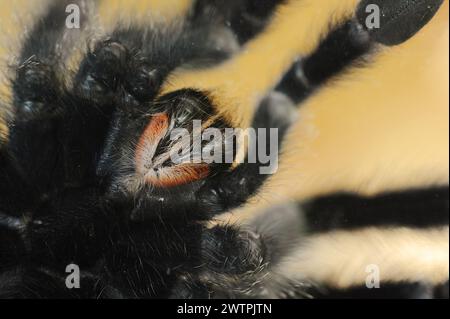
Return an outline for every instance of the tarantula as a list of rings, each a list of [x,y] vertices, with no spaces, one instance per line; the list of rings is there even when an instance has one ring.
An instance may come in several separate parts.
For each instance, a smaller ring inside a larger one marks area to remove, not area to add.
[[[304,281],[294,281],[270,271],[292,239],[279,233],[260,232],[258,228],[241,228],[230,225],[208,226],[216,215],[240,205],[258,190],[267,177],[259,172],[264,163],[240,162],[236,155],[231,163],[184,162],[174,163],[170,161],[171,150],[181,145],[191,150],[195,147],[190,142],[174,141],[168,137],[179,128],[195,135],[193,121],[202,120],[201,130],[216,128],[221,138],[218,147],[225,148],[228,144],[236,154],[241,148],[234,138],[227,137],[224,130],[235,125],[216,111],[214,94],[192,87],[166,92],[161,88],[172,79],[172,72],[179,67],[201,69],[218,64],[233,55],[239,47],[263,29],[276,5],[285,1],[268,1],[255,12],[256,1],[205,1],[199,0],[183,22],[142,27],[118,27],[106,37],[93,43],[81,62],[71,84],[67,85],[59,74],[63,66],[60,44],[67,36],[64,11],[67,1],[55,1],[27,36],[20,53],[13,81],[13,115],[9,121],[8,143],[0,152],[0,297],[168,298],[207,297],[306,297],[313,286]],[[263,100],[253,119],[252,127],[262,129],[277,128],[279,143],[293,121],[292,108],[335,73],[371,50],[380,40],[363,27],[355,17],[339,26],[324,39],[317,50],[294,65],[275,89],[281,93],[273,93]],[[65,284],[66,265],[76,263],[81,270],[81,289],[68,290]],[[257,141],[257,147],[267,146],[264,141]],[[83,19],[89,18],[85,11]]]
[[[268,256],[261,238],[253,232],[230,226],[207,227],[203,222],[234,205],[232,197],[246,197],[255,187],[251,186],[241,195],[235,195],[233,188],[248,178],[250,185],[259,184],[261,179],[255,172],[260,163],[239,167],[230,174],[230,164],[208,165],[203,163],[170,165],[167,161],[168,131],[181,127],[192,130],[189,123],[196,119],[208,120],[213,111],[207,108],[208,101],[195,90],[185,90],[164,96],[157,96],[161,83],[174,68],[184,65],[206,65],[220,61],[234,52],[225,48],[217,48],[208,32],[221,27],[215,15],[200,2],[184,23],[144,28],[117,28],[107,39],[96,42],[83,59],[70,87],[65,85],[57,72],[63,66],[57,45],[65,35],[65,1],[52,4],[43,18],[37,23],[24,42],[13,82],[13,116],[9,123],[9,143],[2,149],[0,158],[1,188],[0,210],[1,244],[1,297],[177,297],[183,290],[172,290],[181,277],[194,276],[197,268],[206,267],[215,272],[236,275],[264,271]],[[81,290],[68,290],[64,283],[66,265],[76,263],[82,271]],[[260,127],[287,127],[289,119],[264,117]],[[218,117],[208,125],[221,129],[231,126]]]

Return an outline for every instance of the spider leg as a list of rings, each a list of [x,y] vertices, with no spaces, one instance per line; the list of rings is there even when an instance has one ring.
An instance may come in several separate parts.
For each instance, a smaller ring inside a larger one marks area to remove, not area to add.
[[[26,36],[20,52],[15,80],[13,80],[14,104],[15,113],[17,117],[34,119],[53,114],[58,107],[58,98],[63,90],[62,85],[58,76],[59,68],[65,55],[63,42],[73,34],[77,34],[80,30],[67,28],[66,21],[67,17],[66,8],[69,4],[76,4],[85,9],[87,5],[83,0],[73,1],[66,0],[62,1],[51,1],[43,17],[39,18],[30,32]],[[87,14],[86,10],[80,10],[80,21],[84,27]]]
[[[321,41],[316,50],[308,56],[300,57],[296,63],[289,70],[278,85],[276,91],[286,93],[298,106],[325,83],[333,77],[343,73],[349,68],[370,63],[371,56],[377,54],[377,48],[383,45],[392,46],[405,42],[415,34],[431,19],[442,4],[443,0],[428,0],[421,2],[415,2],[399,1],[395,2],[377,1],[364,1],[360,2],[354,18],[344,21],[331,30]],[[378,8],[380,15],[380,26],[371,28],[367,23],[373,13],[374,8]]]
[[[114,100],[116,94],[120,94],[125,81],[126,74],[130,72],[129,66],[129,62],[131,58],[131,54],[127,48],[119,41],[108,39],[107,40],[96,43],[92,51],[89,52],[81,64],[75,79],[74,91],[79,95],[101,105],[111,104]]]
[[[31,56],[19,66],[13,86],[14,94],[14,104],[16,112],[16,116],[24,119],[35,118],[39,118],[46,115],[51,115],[57,108],[57,100],[60,93],[60,85],[54,70],[50,65],[38,59],[37,56]]]
[[[53,182],[61,181],[64,174],[64,167],[62,157],[65,142],[61,132],[61,128],[77,126],[72,123],[80,119],[72,115],[77,113],[77,106],[87,104],[74,101],[68,93],[58,75],[65,54],[62,50],[64,40],[74,32],[78,33],[79,31],[66,28],[66,6],[74,1],[55,1],[50,3],[44,16],[40,18],[25,39],[19,58],[19,65],[16,70],[16,76],[12,83],[13,91],[13,118],[9,124],[9,141],[7,149],[21,175],[28,183],[41,191],[47,191]],[[81,20],[84,26],[86,12],[82,11]],[[82,0],[75,2],[85,9],[85,2]],[[78,125],[75,129],[78,135],[82,131]],[[84,121],[77,121],[81,126]]]
[[[217,298],[236,297],[241,294],[244,295],[244,291],[239,291],[239,287],[249,287],[253,286],[252,280],[265,271],[266,265],[264,244],[258,234],[249,230],[241,230],[235,226],[226,225],[224,226],[216,226],[211,229],[205,229],[202,235],[201,241],[199,266],[194,268],[200,270],[181,275],[180,280],[172,291],[172,298]]]
[[[374,42],[372,41],[368,32],[356,19],[351,19],[338,26],[327,35],[321,42],[317,49],[309,56],[301,57],[294,63],[277,86],[275,90],[283,93],[287,95],[294,101],[296,105],[299,105],[328,80],[334,76],[344,71],[360,59],[374,51]]]
[[[276,267],[280,256],[273,250],[286,244],[275,238],[278,234],[273,237],[273,233],[265,231],[252,226],[241,227],[229,225],[218,225],[203,232],[201,243],[200,264],[199,270],[183,274],[179,278],[178,282],[172,290],[172,298],[286,298],[308,298],[313,289],[311,284],[305,281],[299,281],[290,280],[277,272]],[[290,226],[286,230],[292,230]]]

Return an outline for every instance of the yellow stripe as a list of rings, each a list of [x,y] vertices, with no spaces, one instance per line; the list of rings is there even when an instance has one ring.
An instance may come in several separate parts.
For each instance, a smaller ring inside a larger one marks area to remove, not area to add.
[[[4,122],[1,118],[2,115],[0,115],[0,149],[1,147],[1,146],[5,141],[7,137],[8,133],[8,131],[7,127]]]
[[[238,127],[247,127],[254,110],[255,105],[278,81],[298,55],[307,55],[316,48],[321,37],[335,21],[340,21],[346,16],[352,15],[358,0],[293,0],[284,6],[280,7],[269,28],[248,45],[241,54],[232,60],[216,68],[191,72],[176,72],[165,87],[163,93],[169,92],[184,88],[194,88],[204,91],[208,91],[218,111],[234,125]]]
[[[303,239],[294,255],[283,262],[277,271],[290,278],[304,278],[342,289],[354,286],[365,286],[366,280],[375,266],[379,272],[380,287],[387,284],[405,282],[413,283],[420,282],[436,285],[445,283],[449,278],[449,228],[424,229],[426,230],[403,228],[384,229],[380,228],[371,228],[354,231],[338,231]]]
[[[116,26],[118,21],[128,24],[146,25],[150,23],[156,19],[164,21],[174,19],[185,14],[191,6],[192,0],[101,0],[98,11],[101,25],[107,30],[111,30]]]

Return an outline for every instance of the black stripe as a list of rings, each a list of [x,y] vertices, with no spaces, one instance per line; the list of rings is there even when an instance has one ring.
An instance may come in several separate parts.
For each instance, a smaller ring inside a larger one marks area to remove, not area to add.
[[[371,51],[372,43],[368,33],[356,20],[348,20],[341,24],[331,31],[321,42],[317,49],[312,54],[297,61],[286,74],[275,90],[286,93],[297,105],[309,96],[320,86],[333,76],[343,71],[357,60]]]
[[[411,190],[394,193],[385,194],[374,197],[365,197],[349,194],[337,194],[316,199],[301,206],[308,221],[309,230],[312,232],[320,232],[343,229],[347,230],[364,227],[377,226],[403,226],[423,228],[444,225],[448,225],[449,221],[449,190],[447,185],[446,187],[427,189]]]
[[[381,284],[379,288],[374,288],[370,289],[364,286],[348,288],[349,289],[339,289],[331,288],[322,290],[314,296],[318,299],[448,299],[449,294],[448,290],[449,288],[448,283],[436,286],[419,283],[397,283]]]

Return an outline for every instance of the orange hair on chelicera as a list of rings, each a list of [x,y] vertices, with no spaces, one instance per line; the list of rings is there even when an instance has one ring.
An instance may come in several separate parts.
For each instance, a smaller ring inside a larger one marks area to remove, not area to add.
[[[160,113],[152,116],[149,123],[140,138],[137,146],[135,155],[136,169],[137,173],[144,176],[145,183],[161,188],[178,186],[202,179],[209,175],[209,165],[204,163],[197,164],[195,163],[183,163],[171,166],[159,166],[154,163],[158,146],[167,133],[169,126],[169,116],[165,113]]]

